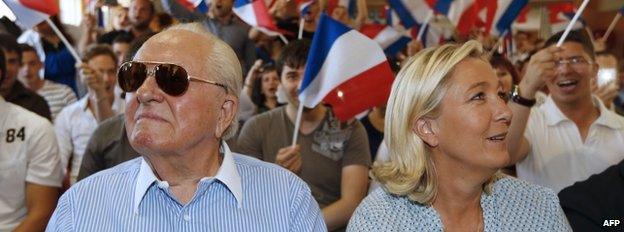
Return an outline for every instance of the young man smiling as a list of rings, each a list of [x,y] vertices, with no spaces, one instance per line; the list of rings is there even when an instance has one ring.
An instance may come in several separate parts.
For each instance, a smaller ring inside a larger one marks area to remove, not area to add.
[[[528,65],[527,72],[518,87],[513,91],[510,106],[514,113],[510,133],[508,149],[512,158],[512,163],[516,163],[518,177],[533,183],[548,187],[557,192],[577,181],[584,180],[593,174],[600,173],[608,167],[617,163],[624,158],[624,119],[606,108],[600,99],[591,95],[590,80],[596,76],[599,67],[595,62],[595,56],[592,43],[582,31],[572,31],[560,47],[554,45],[563,34],[559,33],[547,40],[545,47],[533,56]],[[545,85],[549,88],[550,94],[543,105],[533,108],[536,91]]]

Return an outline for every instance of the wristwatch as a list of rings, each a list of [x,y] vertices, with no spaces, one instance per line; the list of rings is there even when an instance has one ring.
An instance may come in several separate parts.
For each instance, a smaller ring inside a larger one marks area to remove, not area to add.
[[[520,90],[518,85],[513,85],[511,93],[511,100],[516,103],[523,106],[530,107],[534,106],[536,102],[536,100],[534,99],[530,99],[524,98],[520,96]]]

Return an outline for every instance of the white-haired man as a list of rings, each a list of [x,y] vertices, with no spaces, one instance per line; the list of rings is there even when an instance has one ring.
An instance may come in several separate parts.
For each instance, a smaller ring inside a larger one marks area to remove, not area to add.
[[[128,93],[126,97],[126,129],[131,146],[142,156],[86,178],[75,185],[62,196],[48,227],[48,231],[100,231],[104,230],[165,231],[325,231],[325,226],[321,213],[306,184],[292,173],[280,167],[238,154],[232,153],[224,141],[233,135],[237,130],[236,117],[242,74],[235,54],[227,45],[210,34],[199,24],[181,24],[168,29],[149,39],[137,53],[132,62],[124,63],[118,73],[119,86]],[[206,43],[193,43],[200,40]]]

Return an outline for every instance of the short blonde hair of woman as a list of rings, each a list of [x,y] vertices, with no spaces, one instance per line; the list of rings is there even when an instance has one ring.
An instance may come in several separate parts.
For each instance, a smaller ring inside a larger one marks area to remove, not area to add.
[[[212,45],[212,49],[207,57],[196,57],[199,59],[203,58],[207,61],[205,65],[207,66],[209,71],[214,74],[214,81],[219,83],[225,85],[228,94],[238,98],[242,88],[242,67],[235,53],[231,47],[208,31],[201,23],[194,22],[196,23],[187,23],[177,24],[167,28],[163,31],[178,30],[184,30],[198,34],[206,38],[206,40],[202,40],[201,43],[209,43]],[[238,129],[238,116],[236,116],[224,133],[221,139],[226,140],[232,138],[236,133]]]
[[[374,163],[371,174],[374,179],[379,182],[384,190],[394,195],[407,197],[411,200],[426,205],[431,205],[436,197],[437,191],[436,171],[431,156],[431,151],[422,139],[412,130],[417,119],[425,117],[434,118],[438,116],[440,104],[450,84],[450,78],[454,73],[456,65],[467,58],[476,58],[487,62],[482,46],[479,42],[472,40],[462,44],[449,44],[434,48],[425,49],[409,59],[399,73],[393,84],[386,111],[385,124],[385,141],[388,148],[390,158],[386,161],[378,161]],[[489,193],[491,185],[497,175],[496,173],[484,186],[485,193]]]

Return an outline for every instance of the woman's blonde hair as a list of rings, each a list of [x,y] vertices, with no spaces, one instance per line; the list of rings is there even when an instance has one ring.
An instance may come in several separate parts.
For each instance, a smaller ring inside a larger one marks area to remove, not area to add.
[[[423,140],[412,130],[417,119],[425,117],[437,118],[440,104],[449,85],[450,76],[454,73],[455,66],[466,58],[475,58],[486,61],[482,46],[479,42],[472,40],[462,44],[449,44],[434,48],[425,49],[409,59],[399,73],[393,84],[386,111],[385,124],[385,140],[390,156],[389,160],[375,162],[372,169],[372,176],[389,193],[400,196],[406,196],[411,200],[422,204],[431,205],[437,193],[436,171],[431,156],[431,152]],[[489,192],[490,180],[485,186],[486,192]]]

